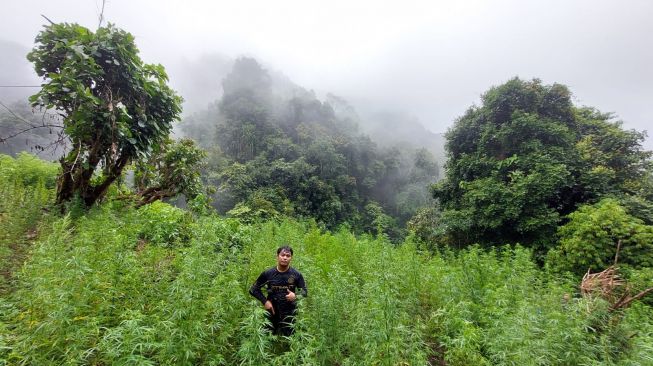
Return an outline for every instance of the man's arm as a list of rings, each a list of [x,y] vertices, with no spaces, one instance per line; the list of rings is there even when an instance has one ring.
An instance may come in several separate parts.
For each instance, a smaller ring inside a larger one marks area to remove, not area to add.
[[[261,290],[262,287],[266,284],[268,280],[266,274],[264,270],[259,276],[255,283],[250,287],[249,291],[250,295],[255,296],[253,297],[257,298],[264,306],[267,301],[266,297],[264,295]]]

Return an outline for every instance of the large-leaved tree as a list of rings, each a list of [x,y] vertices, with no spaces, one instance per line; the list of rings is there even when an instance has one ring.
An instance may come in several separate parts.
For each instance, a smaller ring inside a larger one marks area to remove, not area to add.
[[[57,186],[57,203],[69,201],[78,196],[84,205],[91,206],[106,193],[107,189],[121,174],[124,168],[134,159],[147,156],[153,147],[163,142],[170,132],[173,123],[180,116],[182,99],[167,84],[168,78],[163,66],[143,63],[131,34],[112,25],[99,28],[95,33],[78,24],[50,24],[36,37],[34,49],[28,54],[28,59],[33,62],[37,74],[45,79],[41,90],[30,98],[32,105],[57,111],[63,118],[64,130],[69,138],[70,151],[60,160],[62,169]]]
[[[580,204],[595,202],[607,195],[626,198],[643,190],[650,172],[650,153],[642,149],[643,133],[622,130],[619,122],[613,122],[610,115],[602,114],[588,108],[578,108],[573,105],[570,91],[561,84],[543,85],[539,80],[525,81],[515,78],[497,87],[492,88],[482,96],[482,105],[470,108],[447,133],[448,161],[446,165],[446,178],[433,187],[434,197],[438,199],[443,211],[438,221],[443,242],[456,245],[465,245],[477,242],[489,245],[518,242],[535,248],[542,253],[556,244],[557,229],[566,215],[574,211]]]

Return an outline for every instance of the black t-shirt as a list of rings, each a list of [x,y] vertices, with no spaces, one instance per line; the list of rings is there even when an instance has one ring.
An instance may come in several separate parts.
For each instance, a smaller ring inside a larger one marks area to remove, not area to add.
[[[289,290],[299,296],[307,296],[307,290],[303,276],[300,272],[291,267],[286,272],[279,272],[275,266],[262,272],[254,284],[250,288],[249,293],[258,299],[263,305],[269,299],[274,305],[291,306],[295,303],[288,301],[285,297]],[[266,297],[261,290],[265,285],[268,297]]]

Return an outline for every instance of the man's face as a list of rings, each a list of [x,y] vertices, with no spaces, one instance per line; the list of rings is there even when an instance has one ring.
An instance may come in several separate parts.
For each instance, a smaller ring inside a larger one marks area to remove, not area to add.
[[[278,265],[281,267],[285,267],[289,266],[292,259],[292,255],[289,251],[283,250],[278,254],[277,259]]]

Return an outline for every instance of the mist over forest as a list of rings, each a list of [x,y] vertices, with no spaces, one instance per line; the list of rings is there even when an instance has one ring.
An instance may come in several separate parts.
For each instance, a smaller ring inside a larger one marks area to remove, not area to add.
[[[429,202],[428,185],[438,180],[440,163],[431,151],[438,151],[441,160],[443,145],[437,145],[437,135],[429,134],[416,120],[397,114],[380,116],[377,123],[365,122],[351,104],[337,95],[327,94],[322,101],[314,92],[294,83],[282,73],[269,70],[253,58],[243,57],[231,62],[232,68],[222,79],[221,97],[202,109],[185,117],[179,125],[179,134],[191,138],[209,152],[210,169],[205,176],[210,185],[216,187],[215,206],[223,213],[270,216],[284,213],[316,218],[330,227],[347,222],[360,230],[375,231],[375,221],[387,229],[403,226],[416,210]]]
[[[175,126],[175,136],[192,138],[199,147],[209,152],[208,165],[202,172],[204,184],[217,188],[213,196],[213,205],[224,214],[247,203],[247,209],[258,213],[261,204],[270,206],[256,215],[266,216],[292,212],[301,216],[314,217],[331,227],[347,221],[360,230],[375,231],[373,222],[381,217],[387,222],[382,225],[399,237],[401,229],[419,208],[426,206],[431,200],[427,187],[439,179],[439,170],[445,160],[443,135],[429,132],[415,116],[387,107],[368,106],[363,115],[344,98],[328,93],[321,98],[312,90],[296,84],[280,71],[271,70],[254,58],[242,57],[234,59],[216,54],[204,56],[192,61],[183,59],[175,82],[184,101],[184,113],[180,123]],[[14,156],[21,151],[29,151],[52,161],[64,153],[64,147],[53,143],[60,137],[51,127],[29,131],[1,146],[0,151]],[[30,109],[25,101],[30,90],[9,89],[11,93],[2,94],[3,100],[15,100],[8,110],[2,110],[3,132],[13,132],[20,128],[13,113],[35,124],[43,123],[45,111]],[[308,180],[312,175],[317,186],[332,187],[319,194],[318,201],[311,189],[285,186],[287,179]],[[6,69],[24,65],[20,57],[26,50],[5,45],[8,55]],[[247,177],[249,184],[234,185],[236,170],[242,163],[249,176],[256,172],[260,175]],[[291,164],[285,172],[262,172],[270,163]],[[20,76],[15,80],[29,81],[30,77]],[[278,174],[296,174],[292,179]]]
[[[511,0],[380,4],[343,2],[239,3],[144,1],[140,2],[63,0],[68,6],[35,0],[8,7],[15,16],[0,24],[0,70],[0,365],[364,365],[652,365],[653,356],[653,152],[645,129],[653,78],[650,48],[645,48],[651,2],[633,2],[626,5],[597,1],[522,3]],[[19,16],[43,8],[45,25]]]
[[[385,147],[404,145],[427,148],[441,164],[444,160],[444,146],[443,133],[435,133],[425,128],[416,116],[397,106],[376,104],[368,101],[355,105],[341,97],[328,93],[319,97],[325,100],[334,99],[341,99],[351,111],[349,112],[355,120],[361,133],[369,135],[375,143]],[[223,90],[221,82],[230,72],[234,59],[223,55],[213,54],[201,56],[194,60],[186,59],[182,60],[172,81],[184,99],[184,114],[188,116],[197,113],[202,113],[222,96]],[[310,85],[298,86],[284,74],[282,70],[277,71],[265,65],[265,60],[256,60],[261,63],[274,80],[274,93],[283,98],[289,98],[293,91],[302,87],[312,91]]]
[[[387,147],[400,144],[427,148],[441,163],[444,158],[444,148],[443,133],[435,133],[425,128],[416,116],[397,106],[383,106],[369,102],[362,102],[360,106],[351,106],[354,110],[360,131],[370,136],[376,143]],[[184,99],[184,117],[203,112],[220,99],[223,93],[222,80],[230,72],[235,58],[213,53],[196,57],[182,57],[176,63],[171,77],[173,85]],[[25,56],[30,49],[8,41],[0,41],[0,49],[5,56],[0,62],[0,79],[11,85],[39,85],[39,80],[35,76],[31,67]],[[0,88],[0,100],[6,103],[22,102],[35,92],[36,88]],[[293,83],[280,71],[271,72],[279,85],[283,83]],[[282,93],[281,89],[275,91]]]

